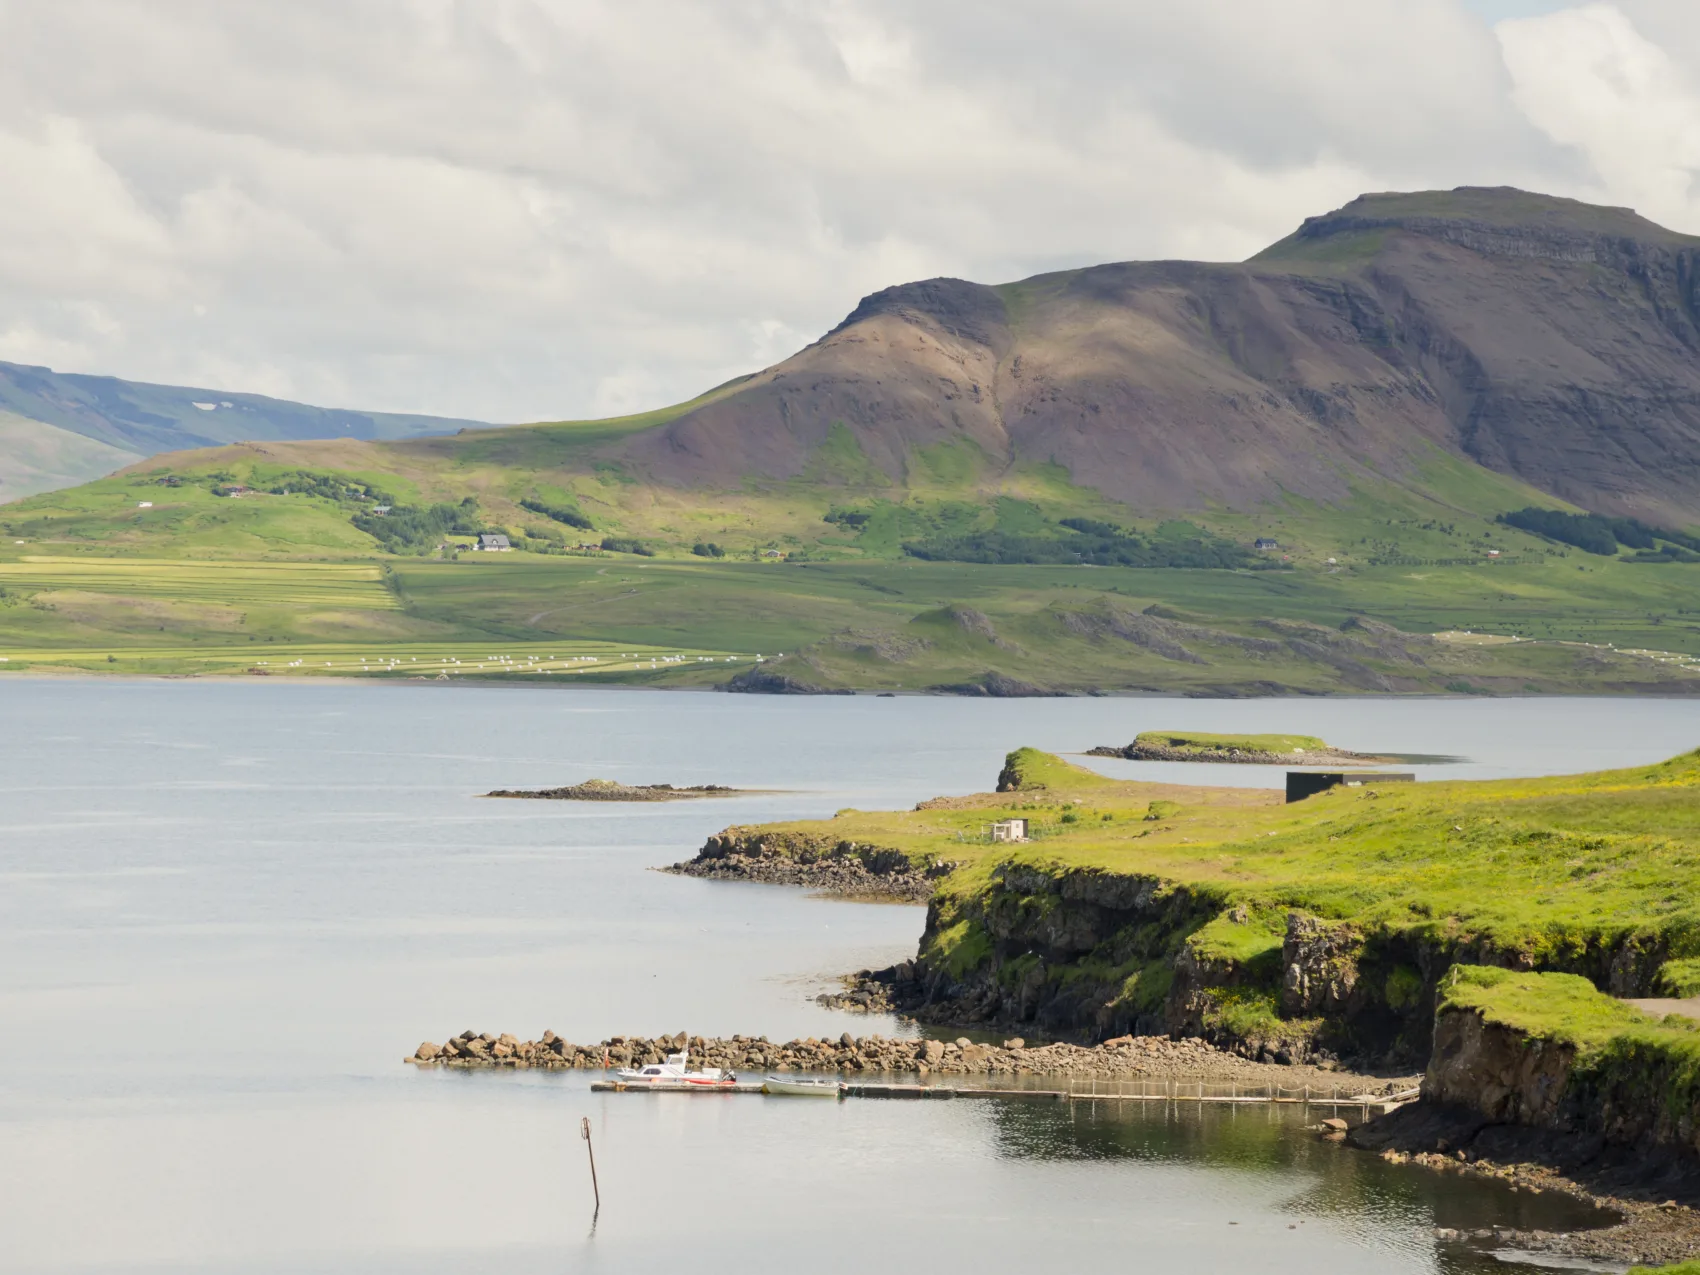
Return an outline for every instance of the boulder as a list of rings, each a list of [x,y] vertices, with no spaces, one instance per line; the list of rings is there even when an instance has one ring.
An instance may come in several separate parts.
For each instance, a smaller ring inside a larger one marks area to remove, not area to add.
[[[421,1043],[413,1056],[422,1061],[432,1061],[442,1052],[435,1043],[427,1041]]]

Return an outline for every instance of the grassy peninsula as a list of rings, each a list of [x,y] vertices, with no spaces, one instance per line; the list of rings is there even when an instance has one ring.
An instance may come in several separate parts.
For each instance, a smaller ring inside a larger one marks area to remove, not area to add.
[[[903,855],[917,868],[953,863],[933,898],[917,965],[930,1013],[1088,1033],[1163,1029],[1238,1042],[1254,1052],[1372,1054],[1418,1060],[1426,1051],[1443,978],[1455,964],[1495,964],[1530,972],[1574,973],[1615,996],[1651,996],[1686,987],[1700,952],[1700,751],[1642,768],[1570,776],[1336,789],[1291,805],[1264,791],[1115,781],[1032,749],[1009,756],[1002,792],[935,800],[908,812],[841,812],[835,819],[742,830],[773,847]],[[988,825],[1006,817],[1028,820],[1027,844],[992,843]]]

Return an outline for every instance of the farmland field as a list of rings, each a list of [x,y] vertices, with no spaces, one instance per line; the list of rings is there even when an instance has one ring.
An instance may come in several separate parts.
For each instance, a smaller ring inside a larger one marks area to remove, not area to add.
[[[1687,591],[1700,569],[1554,560],[1419,568],[1363,566],[1349,574],[943,563],[915,561],[760,563],[606,554],[580,557],[519,553],[441,559],[383,556],[344,561],[162,559],[26,554],[0,560],[0,670],[55,667],[173,674],[246,670],[340,675],[559,676],[705,686],[727,680],[727,657],[786,657],[774,669],[807,685],[903,690],[966,685],[993,672],[1068,691],[1101,688],[1213,693],[1326,692],[1344,689],[1556,693],[1580,689],[1685,691],[1700,681],[1700,608]],[[1395,626],[1419,645],[1410,649],[1368,635],[1375,624]]]
[[[14,561],[0,561],[0,588],[35,591],[70,590],[239,606],[340,606],[366,610],[392,610],[400,605],[384,583],[381,566],[368,562],[210,561],[30,556]]]

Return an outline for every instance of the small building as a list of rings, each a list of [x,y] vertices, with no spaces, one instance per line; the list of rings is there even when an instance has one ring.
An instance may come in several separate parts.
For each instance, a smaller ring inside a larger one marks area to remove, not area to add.
[[[507,536],[504,534],[480,533],[475,549],[482,551],[511,551],[512,547]]]
[[[1028,821],[1024,818],[1012,818],[1007,820],[997,821],[991,824],[990,837],[993,842],[1019,842],[1027,840]]]
[[[1280,547],[1276,539],[1268,537],[1257,537],[1254,542],[1254,548],[1259,551],[1273,551]]]
[[[1416,776],[1412,773],[1367,771],[1342,772],[1288,771],[1286,777],[1286,802],[1293,803],[1338,786],[1357,787],[1394,783],[1415,782]]]

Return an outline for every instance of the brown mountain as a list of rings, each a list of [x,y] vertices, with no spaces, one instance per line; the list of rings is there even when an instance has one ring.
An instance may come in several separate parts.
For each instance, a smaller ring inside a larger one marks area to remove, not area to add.
[[[1065,466],[1075,481],[1138,507],[1248,506],[1285,492],[1328,500],[1344,496],[1355,475],[1407,473],[1437,446],[1594,511],[1688,524],[1700,521],[1700,239],[1670,232],[1628,211],[1504,189],[1463,188],[1449,192],[1365,195],[1240,264],[1121,263],[1056,273],[997,287],[944,278],[894,287],[867,297],[843,323],[805,350],[669,422],[618,443],[620,456],[657,481],[676,486],[736,486],[746,475],[807,476],[838,425],[846,428],[871,465],[902,482],[919,448],[970,439],[994,467],[1049,461]]]

